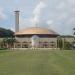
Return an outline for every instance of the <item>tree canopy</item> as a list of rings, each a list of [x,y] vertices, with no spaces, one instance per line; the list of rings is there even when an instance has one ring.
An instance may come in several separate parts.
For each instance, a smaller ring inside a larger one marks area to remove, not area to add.
[[[9,37],[14,37],[14,32],[9,29],[1,28],[0,26],[0,38]]]

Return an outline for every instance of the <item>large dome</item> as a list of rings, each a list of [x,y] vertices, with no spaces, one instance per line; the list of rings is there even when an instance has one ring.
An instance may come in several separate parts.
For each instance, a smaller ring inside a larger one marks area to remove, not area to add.
[[[57,35],[57,33],[50,29],[37,27],[30,27],[32,28],[28,28],[21,30],[20,31],[15,33],[15,35],[22,35],[35,34],[46,34]]]

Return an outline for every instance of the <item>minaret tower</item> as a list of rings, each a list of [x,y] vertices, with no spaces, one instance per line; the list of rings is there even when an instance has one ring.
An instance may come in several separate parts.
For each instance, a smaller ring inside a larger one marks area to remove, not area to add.
[[[16,10],[18,11],[14,11],[15,13],[15,32],[19,32],[19,12],[21,11]]]

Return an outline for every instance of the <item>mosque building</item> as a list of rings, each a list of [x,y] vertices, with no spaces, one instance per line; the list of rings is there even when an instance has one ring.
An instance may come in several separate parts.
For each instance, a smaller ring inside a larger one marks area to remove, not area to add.
[[[15,11],[15,37],[17,41],[14,45],[15,48],[30,48],[34,47],[39,48],[57,48],[57,37],[60,35],[54,31],[50,29],[39,27],[31,27],[20,30],[19,29],[19,11]],[[69,41],[73,42],[71,40],[74,40],[71,38],[68,39],[72,39]]]

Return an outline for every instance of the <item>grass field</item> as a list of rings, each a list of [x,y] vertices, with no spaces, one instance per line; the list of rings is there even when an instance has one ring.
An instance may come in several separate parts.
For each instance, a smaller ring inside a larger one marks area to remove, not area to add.
[[[56,50],[49,50],[51,51],[47,50],[38,50],[40,51],[36,50],[35,51],[31,50],[24,50],[26,51],[22,50],[22,51],[20,50],[18,51],[0,51],[0,75],[75,75],[75,51],[73,50],[66,50],[62,51]]]

